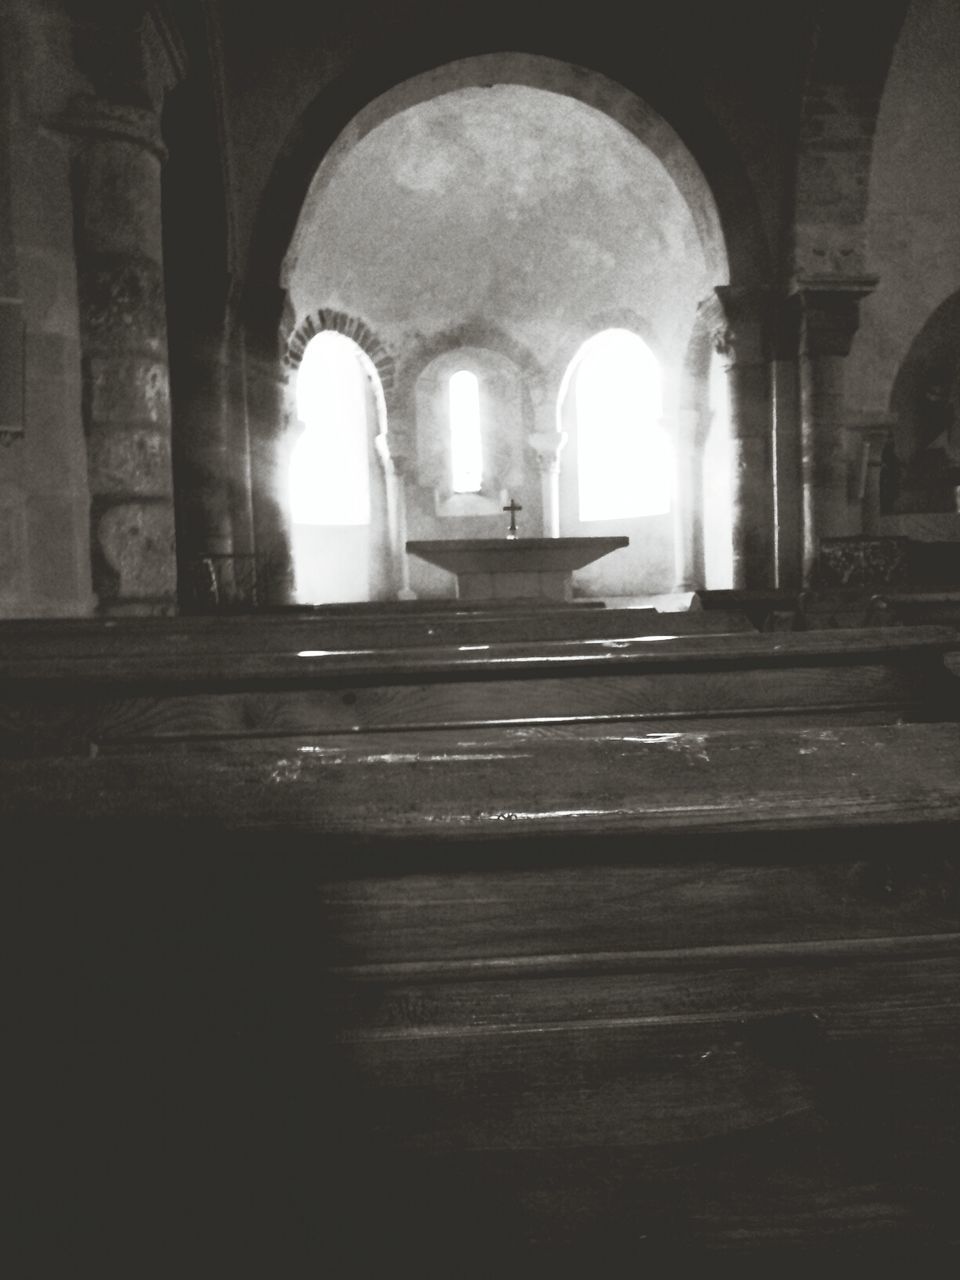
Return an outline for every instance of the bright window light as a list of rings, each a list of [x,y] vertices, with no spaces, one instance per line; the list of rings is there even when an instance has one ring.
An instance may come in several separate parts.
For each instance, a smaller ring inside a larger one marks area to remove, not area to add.
[[[298,416],[306,427],[293,448],[289,476],[291,509],[293,524],[343,526],[368,524],[370,520],[368,401],[367,377],[360,350],[350,339],[330,330],[315,336],[307,346],[298,372],[296,392]]]
[[[626,330],[609,330],[588,341],[582,348],[573,373],[580,521],[629,519],[668,513],[671,508],[674,485],[674,462],[671,441],[660,423],[662,408],[662,376],[658,360],[639,336]]]
[[[478,493],[482,486],[482,444],[480,418],[479,381],[475,374],[465,369],[452,374],[449,383],[449,409],[452,479],[452,488],[455,493]]]

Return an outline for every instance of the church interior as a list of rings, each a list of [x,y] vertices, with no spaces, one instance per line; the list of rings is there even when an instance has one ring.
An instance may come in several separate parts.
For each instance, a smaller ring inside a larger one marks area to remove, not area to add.
[[[927,1275],[960,1255],[960,35],[958,0],[697,0],[568,8],[527,1],[0,0],[0,819],[12,922],[19,1108],[29,1134],[16,1158],[25,1263],[14,1275],[370,1275],[411,1266],[421,1274],[670,1274],[684,1263],[811,1269],[890,1265]]]

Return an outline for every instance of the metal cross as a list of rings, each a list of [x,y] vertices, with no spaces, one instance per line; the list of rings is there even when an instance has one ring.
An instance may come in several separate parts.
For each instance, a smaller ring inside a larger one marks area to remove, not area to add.
[[[503,507],[502,510],[510,513],[511,519],[508,534],[515,536],[517,532],[516,519],[516,514],[523,510],[522,506],[516,503],[515,499],[511,498],[509,505]]]

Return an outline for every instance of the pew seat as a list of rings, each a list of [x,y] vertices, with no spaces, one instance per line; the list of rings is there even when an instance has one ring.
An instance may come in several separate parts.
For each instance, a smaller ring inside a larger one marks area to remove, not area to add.
[[[864,631],[505,644],[480,654],[457,645],[300,654],[283,629],[249,647],[35,652],[17,641],[2,649],[0,806],[28,1031],[20,1038],[31,1146],[58,1230],[37,1235],[46,1274],[66,1274],[79,1235],[108,1239],[133,1275],[183,1268],[219,1273],[368,1275],[411,1263],[422,1274],[665,1274],[685,1264],[809,1275],[813,1267],[931,1269],[960,1260],[960,876],[960,719],[955,698],[956,629],[895,627]]]

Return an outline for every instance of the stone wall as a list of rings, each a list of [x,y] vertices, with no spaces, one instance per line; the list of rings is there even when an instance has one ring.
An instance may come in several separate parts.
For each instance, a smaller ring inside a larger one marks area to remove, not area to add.
[[[1,370],[6,414],[17,416],[24,435],[0,449],[0,616],[83,615],[93,610],[89,550],[87,461],[81,410],[81,353],[73,232],[69,141],[53,127],[76,81],[72,68],[69,27],[54,5],[0,3],[0,172],[3,184],[0,228],[6,364]]]

